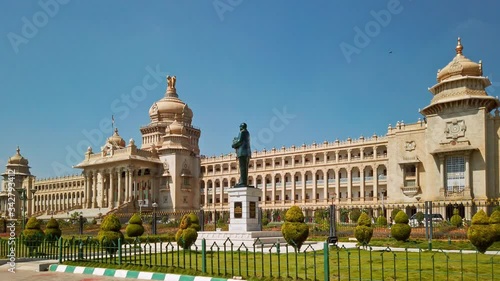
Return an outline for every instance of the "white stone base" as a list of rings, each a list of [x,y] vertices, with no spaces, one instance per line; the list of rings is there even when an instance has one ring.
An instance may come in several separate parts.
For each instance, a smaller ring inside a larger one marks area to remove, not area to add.
[[[258,220],[259,204],[259,198],[262,194],[262,191],[260,189],[251,187],[233,187],[228,190],[228,198],[230,209],[230,216],[229,231],[237,233],[244,233],[250,231],[260,231],[260,225]],[[241,209],[235,210],[235,205],[237,201],[241,205]],[[251,214],[250,207],[251,202],[255,202],[254,208]],[[236,218],[235,212],[236,211],[241,217]]]

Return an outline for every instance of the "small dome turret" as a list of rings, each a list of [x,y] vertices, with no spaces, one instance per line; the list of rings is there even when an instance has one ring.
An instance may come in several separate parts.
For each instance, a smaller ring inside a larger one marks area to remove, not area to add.
[[[437,82],[441,82],[445,80],[454,78],[458,77],[469,76],[483,76],[482,67],[482,62],[477,63],[472,61],[464,56],[462,52],[463,48],[460,37],[458,41],[456,48],[456,55],[451,62],[442,69],[438,71],[437,78]]]
[[[115,128],[114,134],[110,137],[107,140],[107,142],[115,146],[120,147],[125,147],[126,145],[125,141],[124,140],[118,133],[118,128]]]
[[[29,162],[28,161],[28,160],[23,157],[22,156],[20,153],[20,149],[21,148],[17,147],[16,154],[9,158],[8,163],[10,165],[20,165],[27,166]]]

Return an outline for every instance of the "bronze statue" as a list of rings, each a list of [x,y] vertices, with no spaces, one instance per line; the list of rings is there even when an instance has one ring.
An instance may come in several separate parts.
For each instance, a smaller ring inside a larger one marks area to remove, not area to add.
[[[236,184],[235,187],[240,187],[247,186],[248,180],[248,172],[249,162],[251,157],[250,136],[249,132],[247,130],[247,124],[243,122],[240,126],[240,131],[239,136],[233,139],[232,148],[236,149],[236,154],[239,161],[240,178],[239,183]]]

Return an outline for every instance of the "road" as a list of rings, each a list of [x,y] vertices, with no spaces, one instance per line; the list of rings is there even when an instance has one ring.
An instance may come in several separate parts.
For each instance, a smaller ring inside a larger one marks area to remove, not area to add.
[[[104,281],[122,279],[122,278],[101,277],[92,275],[72,274],[67,273],[51,272],[46,271],[44,272],[37,272],[33,270],[17,270],[16,273],[12,273],[5,270],[1,270],[0,273],[0,280],[1,280],[30,281],[36,280],[37,281],[57,281],[61,280],[68,281],[95,281],[100,280]]]

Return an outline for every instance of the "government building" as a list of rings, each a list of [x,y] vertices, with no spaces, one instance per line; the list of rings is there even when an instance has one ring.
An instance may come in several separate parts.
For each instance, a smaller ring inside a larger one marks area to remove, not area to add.
[[[449,218],[456,207],[467,220],[479,209],[489,210],[499,204],[500,156],[500,131],[499,100],[487,94],[485,90],[492,83],[483,74],[482,63],[472,61],[463,55],[463,47],[459,38],[452,61],[437,72],[437,83],[428,89],[432,95],[428,105],[419,112],[423,115],[414,123],[399,122],[387,128],[387,135],[381,136],[375,135],[353,139],[329,141],[253,152],[249,170],[249,185],[262,189],[261,206],[265,210],[285,210],[296,204],[309,215],[334,203],[340,209],[360,208],[368,210],[372,216],[384,215],[389,218],[391,209],[399,208],[411,215],[423,209],[426,201],[432,202],[432,211]],[[76,167],[79,175],[47,179],[37,179],[29,173],[28,161],[18,152],[9,159],[0,196],[0,211],[4,214],[7,208],[7,192],[10,168],[20,172],[17,184],[28,189],[28,215],[45,215],[78,211],[85,213],[104,213],[155,207],[162,211],[203,210],[208,212],[229,210],[227,190],[238,182],[239,173],[235,154],[208,157],[200,154],[198,145],[201,131],[192,125],[193,112],[178,96],[174,77],[169,76],[165,96],[153,104],[149,112],[150,123],[140,128],[143,139],[139,149],[132,138],[127,144],[116,129],[97,152],[90,147]]]

